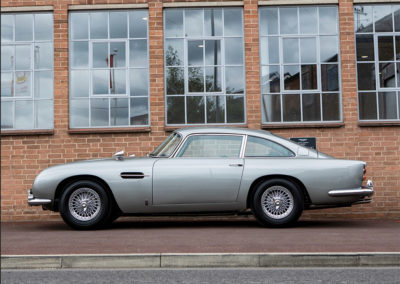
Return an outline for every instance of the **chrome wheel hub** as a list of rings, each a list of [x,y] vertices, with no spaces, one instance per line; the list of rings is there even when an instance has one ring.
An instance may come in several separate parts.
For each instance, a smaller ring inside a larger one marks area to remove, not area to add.
[[[79,188],[72,193],[69,199],[68,205],[71,215],[75,218],[80,221],[89,221],[95,218],[99,214],[101,207],[101,202],[99,194],[94,190],[90,188]]]
[[[290,191],[286,188],[282,186],[273,186],[265,190],[261,198],[261,202],[262,208],[265,214],[269,217],[275,219],[281,219],[286,217],[292,212],[294,205],[294,200],[293,196]]]

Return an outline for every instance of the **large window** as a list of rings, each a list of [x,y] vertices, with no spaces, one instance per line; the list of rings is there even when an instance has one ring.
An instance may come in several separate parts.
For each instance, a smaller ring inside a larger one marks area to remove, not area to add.
[[[239,124],[245,122],[245,84],[244,61],[243,22],[241,8],[219,8],[215,9],[167,9],[164,13],[164,32],[165,40],[164,44],[165,68],[166,120],[168,125],[191,124]]]
[[[400,121],[400,5],[359,5],[354,7],[354,13],[357,61],[357,76],[358,98],[359,119],[363,121],[373,120]]]
[[[276,123],[308,123],[341,121],[340,73],[339,54],[338,17],[337,6],[305,6],[303,7],[271,7],[259,9],[261,80],[262,107],[263,123],[267,124]]]
[[[53,15],[50,13],[25,13],[9,14],[2,13],[1,18],[1,129],[6,130],[18,130],[53,129]]]
[[[148,98],[149,90],[148,51],[148,12],[144,10],[135,10],[131,11],[122,11],[76,12],[70,13],[70,87],[69,91],[70,103],[70,128],[89,127],[120,127],[149,125],[149,102]]]

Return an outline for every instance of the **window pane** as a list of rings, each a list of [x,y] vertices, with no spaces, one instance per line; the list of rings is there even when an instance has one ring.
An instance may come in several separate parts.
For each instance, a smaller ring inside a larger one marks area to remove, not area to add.
[[[133,67],[147,67],[148,63],[147,52],[147,40],[131,40],[130,43],[130,66]]]
[[[389,5],[376,5],[373,7],[374,13],[375,31],[378,32],[389,32],[393,31],[392,16],[391,6]]]
[[[357,66],[358,89],[359,90],[375,90],[375,64],[371,63],[358,63]]]
[[[295,155],[292,152],[286,148],[276,143],[266,139],[250,136],[248,137],[246,145],[245,156],[248,157],[291,157]]]
[[[320,95],[319,93],[316,93],[312,94],[303,94],[302,97],[303,117],[303,121],[319,121],[321,120],[320,105]]]
[[[302,85],[302,89],[305,90],[311,90],[318,89],[317,69],[317,65],[302,65],[301,67]]]
[[[224,36],[242,36],[243,34],[242,19],[242,10],[237,8],[225,8],[224,11]]]
[[[226,89],[226,93],[229,94],[236,94],[243,93],[244,91],[244,76],[243,67],[226,67],[225,69]]]
[[[14,57],[14,46],[1,46],[1,70],[11,70],[15,67],[13,67],[15,55]]]
[[[32,85],[31,84],[31,80],[32,72],[21,71],[19,72],[15,72],[16,81],[15,82],[15,96],[20,97],[30,97],[31,95],[31,89]]]
[[[1,14],[1,42],[4,42],[13,41],[14,20],[14,16],[12,15]]]
[[[71,38],[74,39],[87,39],[88,37],[88,14],[84,13],[72,13],[71,16]]]
[[[300,95],[298,94],[285,94],[282,96],[283,110],[283,121],[287,122],[294,121],[299,121],[301,120],[300,103]]]
[[[204,22],[205,29],[204,34],[205,32],[205,36],[222,36],[223,23],[222,22],[222,9],[206,9],[204,10],[205,24]]]
[[[380,63],[379,66],[379,73],[380,87],[383,88],[394,87],[396,86],[395,71],[395,64],[393,63]]]
[[[182,37],[183,35],[183,10],[171,10],[167,9],[164,13],[165,17],[165,36],[168,37]]]
[[[355,31],[358,32],[372,32],[373,30],[373,22],[372,18],[373,18],[372,6],[367,6],[363,5],[361,6],[355,6],[354,9],[354,23]]]
[[[301,58],[301,62],[304,63],[316,63],[317,61],[316,41],[316,38],[301,38],[300,40]]]
[[[27,101],[29,100],[23,101],[19,100],[15,101],[15,128],[18,129],[30,129],[34,128],[33,109],[33,101],[31,100]]]
[[[339,89],[339,82],[338,65],[336,64],[322,64],[321,67],[321,76],[322,90],[325,91],[338,91]]]
[[[227,114],[227,123],[243,123],[245,122],[244,115],[244,97],[242,96],[226,96]]]
[[[284,68],[284,89],[287,90],[299,90],[300,88],[300,74],[299,66],[297,65],[285,65]]]
[[[176,68],[167,68],[166,71],[166,83],[167,95],[172,94],[183,94],[185,93],[184,88],[184,69],[182,68],[178,68],[174,67]]]
[[[385,61],[394,60],[394,52],[393,37],[391,36],[382,36],[378,37],[378,44],[379,60],[381,61]]]
[[[190,67],[188,70],[188,76],[189,92],[204,92],[204,68],[198,67]]]
[[[283,62],[286,63],[298,63],[299,61],[299,47],[298,45],[299,43],[297,38],[285,38],[282,40],[283,48]]]
[[[130,125],[148,125],[149,123],[148,98],[131,98],[130,103]]]
[[[35,66],[36,69],[49,69],[53,68],[53,55],[52,57],[53,51],[53,47],[51,43],[36,43],[34,48]]]
[[[300,7],[299,9],[300,23],[300,33],[303,34],[317,34],[318,30],[318,26],[317,9],[316,7]]]
[[[396,32],[400,31],[400,6],[393,6],[394,18],[395,26],[395,30]]]
[[[51,40],[53,37],[53,18],[52,14],[35,14],[35,40]]]
[[[129,125],[129,99],[127,98],[112,98],[110,101],[110,124],[113,126]]]
[[[34,86],[35,90],[34,95],[35,98],[46,99],[52,99],[53,97],[53,71],[36,71],[35,74],[34,78],[35,82]]]
[[[8,73],[2,72],[1,75],[1,97],[8,97],[13,96],[13,95],[12,91],[14,90],[13,86],[14,82],[13,73],[6,72]]]
[[[319,29],[319,33],[322,34],[336,34],[337,32],[337,8],[335,7],[325,7],[321,6],[320,8],[319,6],[319,15],[320,19],[319,24],[320,24]]]
[[[223,96],[207,96],[207,101],[206,99],[207,105],[207,123],[224,123],[225,121],[225,97]]]
[[[107,68],[108,66],[108,43],[93,43],[92,47],[93,49],[93,67],[96,68]]]
[[[279,45],[279,38],[277,37],[263,37],[260,39],[261,43],[261,51],[260,49],[261,63],[262,65],[273,64],[279,64],[279,50],[280,52]]]
[[[262,97],[262,101],[263,113],[262,111],[263,117],[263,121],[268,122],[281,122],[281,108],[280,95],[265,95]]]
[[[222,91],[221,82],[221,78],[222,74],[221,71],[221,67],[207,67],[205,68],[206,72],[206,92],[220,92]]]
[[[104,39],[108,38],[108,13],[106,12],[98,12],[94,13],[90,13],[90,38],[93,39]]]
[[[33,39],[33,15],[31,14],[19,14],[15,16],[15,40],[18,41],[32,41]]]
[[[400,36],[396,36],[395,38],[396,50],[395,58],[396,60],[400,60]]]
[[[123,70],[113,69],[111,70],[110,71],[111,78],[110,87],[110,93],[113,94],[126,94],[126,70]]]
[[[260,17],[260,35],[272,35],[278,34],[278,9],[276,8],[261,8],[259,9]]]
[[[88,57],[89,59],[88,52],[88,42],[86,41],[82,41],[84,42],[78,41],[80,42],[72,42],[71,45],[71,67],[74,68],[87,68],[88,66]]]
[[[13,128],[13,101],[1,101],[1,127],[2,129],[6,129]]]
[[[298,34],[298,23],[297,12],[297,8],[281,8],[279,9],[280,13],[280,33],[283,34]]]
[[[274,65],[270,66],[262,66],[261,71],[261,91],[263,94],[268,93],[279,93],[280,91],[280,67],[277,65]]]
[[[185,123],[185,105],[184,107],[185,98],[183,97],[167,97],[167,123],[170,124],[181,124]]]
[[[185,36],[190,37],[202,36],[203,32],[203,10],[199,9],[195,9],[191,10],[186,8],[185,13]]]
[[[130,69],[130,96],[147,96],[148,94],[148,80],[149,82],[148,75],[148,70],[146,69]]]
[[[356,38],[357,59],[359,61],[374,61],[374,44],[373,35],[357,35]]]
[[[38,100],[40,101],[35,101],[35,118],[36,128],[43,129],[49,129],[53,128],[53,101],[51,100]]]
[[[377,118],[376,94],[375,92],[373,93],[360,93],[358,94],[359,104],[359,114],[360,120],[376,120]]]
[[[109,16],[110,18],[110,38],[126,38],[127,36],[127,13],[125,12],[110,12]]]
[[[108,70],[93,70],[92,73],[92,78],[93,94],[102,94],[100,95],[108,94],[109,92],[110,79],[109,76],[110,71]]]
[[[397,72],[396,70],[397,74],[397,87],[400,87],[400,63],[397,63],[396,65],[397,69],[396,68]]]
[[[89,95],[89,72],[86,70],[71,70],[70,73],[71,77],[70,82],[70,96],[73,97],[88,97]]]
[[[397,96],[396,92],[379,92],[378,95],[379,115],[379,119],[397,119],[397,107],[396,96]]]
[[[340,120],[340,99],[339,94],[335,93],[333,94],[322,94],[323,108],[323,120],[326,121],[336,121]]]
[[[125,67],[126,65],[126,61],[125,56],[126,58],[125,42],[111,42],[110,45],[110,67],[113,68],[118,68]]]
[[[337,62],[338,60],[338,46],[337,37],[335,36],[321,36],[320,39],[320,61],[323,62]]]
[[[241,38],[226,38],[225,41],[225,64],[228,65],[242,65],[243,63],[243,39]]]
[[[109,99],[107,98],[103,98],[97,99],[91,99],[90,104],[91,102],[91,125],[94,126],[108,126],[109,118]]]
[[[165,42],[165,58],[166,66],[183,66],[184,64],[184,54],[183,39],[166,39]]]
[[[205,64],[208,65],[221,65],[221,47],[220,40],[205,40]],[[243,56],[243,52],[241,48],[241,46],[233,48],[230,49],[230,53],[234,52],[239,58]],[[241,44],[241,42],[238,42],[237,39],[231,39],[230,43]],[[241,51],[241,54],[236,54],[239,51]],[[224,42],[227,44],[227,41]]]
[[[83,100],[70,100],[70,127],[88,127],[89,125],[89,102],[88,98]]]
[[[147,38],[147,30],[148,16],[148,12],[144,10],[136,10],[138,11],[129,12],[129,37],[132,38]]]
[[[194,41],[188,41],[188,64],[191,66],[197,66],[202,65],[204,64],[203,53],[204,45],[202,40],[198,40]]]
[[[205,116],[204,113],[204,97],[202,96],[189,96],[186,98],[187,106],[187,123],[195,124],[198,123],[204,123]]]

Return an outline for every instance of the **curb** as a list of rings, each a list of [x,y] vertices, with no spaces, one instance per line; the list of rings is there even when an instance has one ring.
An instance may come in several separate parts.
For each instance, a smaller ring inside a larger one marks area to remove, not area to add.
[[[400,252],[387,253],[383,252],[372,253],[204,253],[165,253],[143,254],[105,254],[69,255],[5,255],[1,256],[1,269],[64,269],[77,268],[81,269],[98,268],[116,269],[121,268],[164,268],[217,267],[368,267],[391,266],[400,267]]]

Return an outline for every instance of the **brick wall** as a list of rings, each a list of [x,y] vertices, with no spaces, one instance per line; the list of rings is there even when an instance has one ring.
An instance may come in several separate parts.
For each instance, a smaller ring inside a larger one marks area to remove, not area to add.
[[[165,127],[164,110],[163,28],[163,9],[161,0],[125,1],[118,0],[102,1],[80,1],[76,0],[40,1],[29,0],[19,1],[2,0],[1,7],[8,7],[44,5],[54,6],[54,134],[1,136],[1,221],[20,220],[59,219],[58,214],[48,212],[36,207],[28,207],[26,203],[26,192],[31,186],[36,175],[49,166],[81,159],[108,157],[121,149],[140,156],[152,151],[169,133]],[[148,3],[149,15],[150,102],[151,120],[151,127],[138,132],[104,133],[98,131],[91,133],[70,133],[68,129],[68,5],[87,4],[122,4]],[[400,218],[400,126],[360,127],[357,120],[357,109],[355,52],[353,28],[353,5],[351,0],[339,0],[341,53],[343,125],[326,128],[321,127],[279,128],[269,129],[275,133],[287,137],[316,136],[319,150],[339,158],[365,160],[368,164],[368,178],[373,178],[376,190],[373,203],[349,208],[305,212],[304,218]],[[249,128],[261,128],[259,72],[258,5],[256,0],[244,0],[244,11],[247,122]]]

